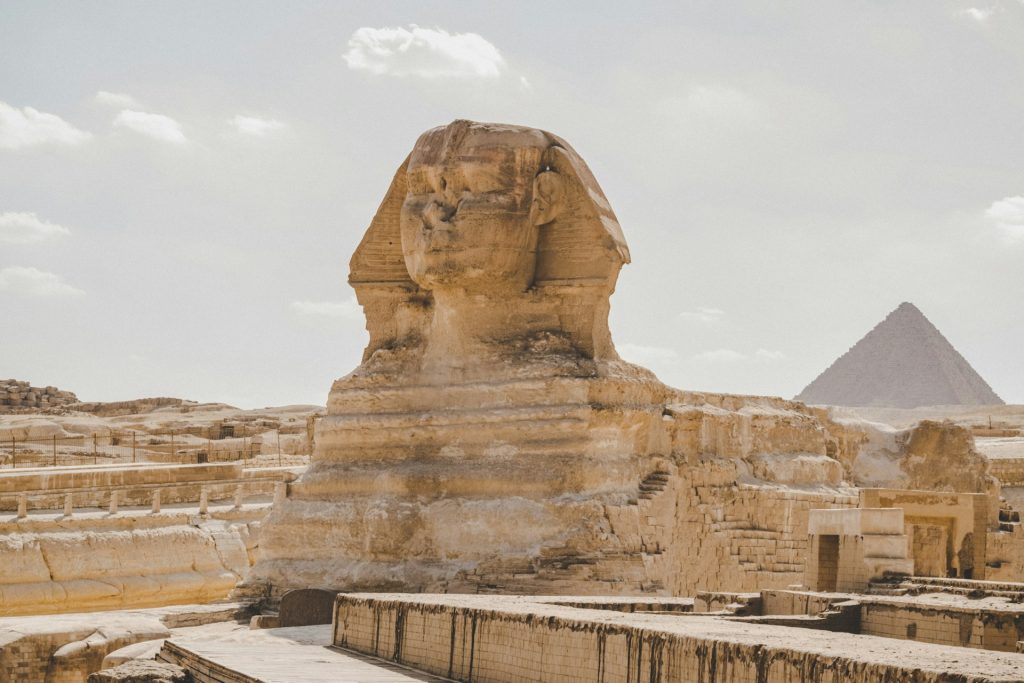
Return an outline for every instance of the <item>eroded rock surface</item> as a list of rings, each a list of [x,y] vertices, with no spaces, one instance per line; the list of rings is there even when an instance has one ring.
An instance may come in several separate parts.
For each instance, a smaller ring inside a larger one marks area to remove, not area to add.
[[[135,660],[115,667],[90,674],[87,683],[192,683],[193,679],[190,673],[181,667],[164,662],[141,660]]]
[[[458,121],[424,133],[403,163],[351,261],[349,279],[365,312],[370,339],[361,366],[333,384],[325,417],[317,421],[313,464],[264,523],[260,560],[248,578],[242,593],[310,586],[335,589],[619,593],[686,591],[702,588],[783,585],[799,580],[808,507],[856,504],[841,486],[843,467],[827,451],[833,441],[821,420],[803,405],[778,399],[687,393],[665,386],[649,371],[618,358],[608,328],[609,299],[629,251],[614,212],[586,164],[565,141],[542,130]],[[698,549],[717,569],[709,574],[693,557]]]

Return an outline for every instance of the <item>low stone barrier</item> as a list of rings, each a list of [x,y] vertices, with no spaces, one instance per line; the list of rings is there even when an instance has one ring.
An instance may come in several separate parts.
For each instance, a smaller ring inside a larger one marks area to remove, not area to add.
[[[710,616],[663,615],[575,609],[553,603],[564,598],[531,598],[521,596],[342,594],[336,599],[333,644],[458,681],[488,681],[494,683],[534,680],[556,683],[582,681],[651,681],[726,681],[730,683],[800,681],[831,683],[879,683],[905,680],[920,683],[1019,681],[1024,675],[1024,662],[1017,655],[970,650],[866,636],[741,622]]]

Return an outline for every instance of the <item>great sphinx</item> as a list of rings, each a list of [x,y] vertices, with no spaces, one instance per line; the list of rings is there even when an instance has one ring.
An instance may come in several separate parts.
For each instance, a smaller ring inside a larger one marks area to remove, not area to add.
[[[783,537],[801,539],[799,516],[810,506],[855,504],[839,486],[846,466],[821,414],[784,400],[689,393],[667,388],[649,371],[618,358],[608,328],[609,303],[620,269],[630,258],[622,230],[603,192],[582,158],[561,138],[533,128],[459,121],[424,132],[400,167],[350,263],[349,280],[365,313],[369,341],[360,366],[331,387],[326,415],[316,423],[313,463],[271,512],[260,535],[260,560],[240,590],[251,593],[312,586],[341,590],[494,591],[532,593],[683,593],[698,588],[786,585],[800,579],[796,560],[780,560],[776,571],[744,565],[733,530],[778,528]],[[789,495],[793,485],[807,488],[806,497]]]

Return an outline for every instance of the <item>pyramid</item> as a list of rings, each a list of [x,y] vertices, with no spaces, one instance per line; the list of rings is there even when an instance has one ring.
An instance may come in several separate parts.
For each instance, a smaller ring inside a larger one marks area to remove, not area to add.
[[[809,404],[906,408],[939,405],[987,405],[1004,403],[961,355],[917,307],[905,301],[794,398]]]

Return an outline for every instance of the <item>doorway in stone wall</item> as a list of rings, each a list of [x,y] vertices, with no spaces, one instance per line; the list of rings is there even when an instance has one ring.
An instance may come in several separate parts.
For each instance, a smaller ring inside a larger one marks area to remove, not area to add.
[[[817,578],[816,591],[833,592],[837,589],[837,583],[839,559],[839,535],[822,535],[818,537]]]

